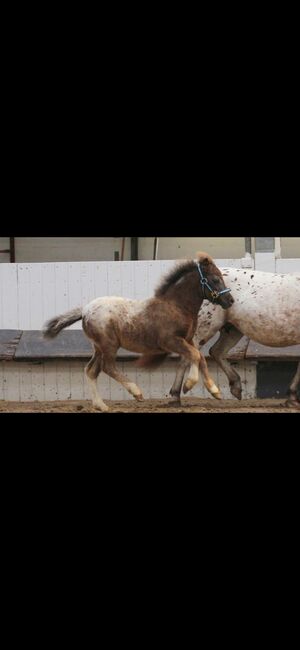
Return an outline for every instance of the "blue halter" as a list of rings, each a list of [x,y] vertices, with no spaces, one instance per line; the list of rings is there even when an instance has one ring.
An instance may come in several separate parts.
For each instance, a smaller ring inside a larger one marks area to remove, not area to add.
[[[212,302],[215,302],[220,296],[225,294],[231,292],[231,288],[227,288],[221,291],[216,291],[212,289],[208,282],[207,278],[205,278],[202,271],[200,262],[198,262],[197,265],[201,280],[201,285],[203,290],[203,294],[205,298],[205,288],[206,288],[210,291],[211,295]]]

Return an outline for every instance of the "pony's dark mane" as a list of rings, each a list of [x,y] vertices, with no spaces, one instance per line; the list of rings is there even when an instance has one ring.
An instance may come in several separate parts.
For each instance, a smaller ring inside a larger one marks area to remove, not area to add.
[[[172,286],[188,273],[194,270],[196,266],[195,262],[193,260],[189,260],[182,263],[182,264],[178,265],[167,274],[162,281],[155,291],[155,297],[160,297],[164,295],[171,286]]]

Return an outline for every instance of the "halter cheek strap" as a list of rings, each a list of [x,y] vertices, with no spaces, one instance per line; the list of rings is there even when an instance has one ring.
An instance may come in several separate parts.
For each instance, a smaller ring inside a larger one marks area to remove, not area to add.
[[[203,291],[204,297],[205,295],[205,288],[206,288],[210,291],[211,295],[212,302],[215,302],[220,296],[225,294],[231,292],[231,288],[227,288],[221,291],[216,291],[212,289],[208,282],[207,278],[204,277],[201,267],[201,265],[198,261],[197,265],[198,271],[199,271],[201,284]]]

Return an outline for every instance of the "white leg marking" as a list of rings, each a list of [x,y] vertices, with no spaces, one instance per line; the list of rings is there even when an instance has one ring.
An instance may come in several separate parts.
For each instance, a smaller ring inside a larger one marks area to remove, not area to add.
[[[134,382],[125,382],[123,385],[129,392],[131,394],[139,401],[141,401],[143,400],[143,396],[141,391],[138,387]]]
[[[204,379],[204,382],[205,386],[210,393],[217,399],[222,399],[221,394],[219,389],[215,384],[213,380],[209,380],[207,383]]]
[[[198,365],[194,363],[194,364],[191,365],[189,374],[185,383],[184,388],[184,392],[186,392],[190,390],[198,383],[199,379],[199,369]]]
[[[93,407],[100,411],[105,412],[109,411],[109,407],[105,404],[99,395],[97,389],[97,383],[95,379],[91,379],[86,373],[86,377],[91,390],[92,396],[92,403]]]

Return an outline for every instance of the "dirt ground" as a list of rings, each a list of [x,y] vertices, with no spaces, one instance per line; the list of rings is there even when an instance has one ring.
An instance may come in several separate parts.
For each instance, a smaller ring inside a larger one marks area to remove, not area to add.
[[[146,400],[143,402],[136,402],[135,400],[123,401],[106,401],[111,413],[287,413],[296,412],[300,413],[300,410],[285,407],[285,399],[252,399],[240,401],[230,400],[214,401],[210,399],[190,398],[183,398],[180,406],[175,406],[169,399],[153,400]],[[93,413],[97,412],[92,407],[89,401],[24,402],[13,402],[0,400],[0,412],[13,413]]]

